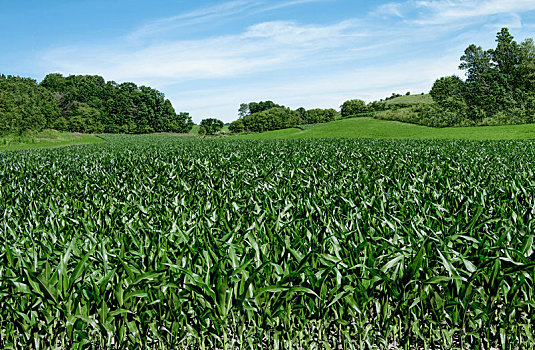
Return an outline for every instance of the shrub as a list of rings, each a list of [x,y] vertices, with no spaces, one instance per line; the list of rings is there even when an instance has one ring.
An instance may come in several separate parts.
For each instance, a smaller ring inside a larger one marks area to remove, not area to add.
[[[220,120],[213,118],[206,118],[208,119],[203,119],[200,124],[200,126],[204,128],[206,135],[214,135],[218,132],[224,127],[224,123]]]
[[[346,101],[340,106],[341,110],[341,114],[342,118],[347,118],[351,116],[363,113],[369,112],[369,108],[366,105],[365,101],[358,99],[355,99]]]
[[[230,123],[229,127],[229,131],[233,133],[240,133],[244,131],[244,124],[242,119],[241,118],[239,119],[234,121]]]
[[[260,132],[295,127],[300,123],[299,113],[288,108],[277,107],[271,109],[256,113],[246,116],[242,119],[245,130],[253,132]]]

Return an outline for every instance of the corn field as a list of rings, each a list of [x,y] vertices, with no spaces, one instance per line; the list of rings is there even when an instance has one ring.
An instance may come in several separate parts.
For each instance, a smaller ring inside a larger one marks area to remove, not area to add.
[[[535,141],[496,142],[367,140],[303,140],[267,141],[206,140],[161,136],[109,136],[106,143],[45,150],[0,153],[0,347],[6,349],[461,349],[531,349],[535,347],[535,245]]]

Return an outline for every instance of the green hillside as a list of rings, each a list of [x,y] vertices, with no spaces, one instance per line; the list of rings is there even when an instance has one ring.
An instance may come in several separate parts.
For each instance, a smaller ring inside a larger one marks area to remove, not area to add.
[[[426,94],[422,95],[407,95],[401,96],[391,99],[385,101],[386,106],[392,106],[401,105],[403,106],[429,104],[435,103],[434,102],[430,94]]]
[[[61,132],[53,130],[45,130],[38,133],[35,133],[19,136],[12,135],[0,136],[0,151],[9,150],[16,150],[42,148],[64,146],[79,144],[97,143],[105,141],[101,138],[93,135],[69,133],[70,132]]]
[[[371,118],[353,118],[317,125],[302,131],[295,128],[272,131],[256,134],[243,135],[232,137],[238,139],[278,139],[301,138],[379,138],[402,139],[457,139],[480,140],[499,140],[528,139],[535,138],[535,124],[482,127],[463,127],[433,128],[411,124],[392,121],[379,120]]]

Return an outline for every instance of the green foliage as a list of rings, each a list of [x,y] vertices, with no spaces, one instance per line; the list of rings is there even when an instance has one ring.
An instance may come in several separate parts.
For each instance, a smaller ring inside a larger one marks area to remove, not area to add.
[[[479,46],[472,44],[464,51],[464,55],[460,57],[462,62],[458,69],[465,70],[468,81],[477,81],[481,75],[489,71],[492,67],[492,51],[485,51]]]
[[[244,131],[245,129],[244,124],[242,119],[241,118],[239,119],[234,121],[230,123],[229,127],[229,131],[232,133],[240,133]]]
[[[535,46],[532,39],[528,39],[518,45],[505,27],[497,35],[497,47],[493,50],[484,50],[479,46],[471,45],[464,51],[459,68],[466,71],[466,82],[455,76],[439,78],[434,84],[430,92],[432,100],[413,101],[405,103],[402,99],[414,97],[395,94],[383,101],[375,102],[374,110],[379,112],[380,102],[384,107],[382,111],[374,114],[374,118],[399,121],[437,127],[456,126],[497,125],[533,123],[535,116]]]
[[[387,97],[383,100],[386,101],[393,100],[404,96],[400,95],[402,94],[396,93],[392,93],[390,97]]]
[[[248,105],[248,110],[249,114],[253,114],[265,111],[273,108],[280,107],[278,108],[283,108],[285,107],[277,104],[276,104],[272,101],[261,101],[259,102],[250,102]]]
[[[439,105],[443,105],[448,99],[452,98],[456,99],[463,100],[463,95],[465,84],[459,77],[455,76],[449,76],[447,77],[443,77],[436,80],[430,92],[430,94],[435,102],[436,101]]]
[[[288,108],[280,107],[276,107],[249,115],[242,118],[244,127],[245,130],[251,132],[261,132],[271,130],[275,130],[296,127],[301,121],[298,112],[292,110]]]
[[[341,114],[342,118],[347,118],[358,114],[365,113],[370,111],[368,107],[366,105],[365,101],[358,99],[355,99],[346,101],[340,106],[341,110]]]
[[[250,114],[249,108],[249,104],[243,103],[241,103],[238,112],[239,117],[241,118],[245,116]]]
[[[495,62],[496,66],[500,73],[506,75],[513,74],[517,67],[520,62],[520,48],[507,28],[502,28],[500,32],[497,35],[497,40],[496,38],[497,45],[496,49],[491,51],[493,61]]]
[[[39,148],[54,147],[72,145],[96,143],[103,142],[102,138],[92,135],[69,133],[50,129],[46,129],[38,132],[33,131],[29,131],[22,135],[11,134],[0,136],[0,151],[9,150],[17,150]]]
[[[40,131],[46,128],[50,128],[54,122],[59,116],[60,112],[51,93],[43,88],[38,86],[35,80],[27,78],[0,75],[0,135],[5,134],[22,134],[29,131]]]
[[[449,77],[437,79],[430,93],[443,111],[437,115],[457,115],[456,118],[442,118],[449,125],[470,125],[474,124],[485,125],[528,123],[532,122],[535,111],[535,92],[534,88],[535,66],[535,48],[531,38],[518,45],[506,27],[497,34],[497,49],[485,51],[480,47],[475,45],[470,45],[461,58],[462,62],[459,68],[466,70],[467,79],[465,83],[456,77]],[[422,115],[422,123],[429,124]]]
[[[193,124],[188,113],[176,113],[170,102],[161,92],[144,86],[138,87],[132,83],[117,84],[111,81],[106,83],[101,76],[63,76],[55,73],[47,75],[39,86],[33,79],[0,76],[0,133],[21,133],[29,131],[37,131],[47,128],[55,128],[59,130],[89,133],[140,133],[163,132],[188,132]]]
[[[301,107],[300,107],[296,109],[297,114],[298,112],[299,117],[301,120],[303,124],[309,124],[305,121],[307,121],[307,110],[305,108]]]
[[[284,106],[276,104],[272,101],[266,101],[255,102],[245,103],[241,103],[238,112],[239,119],[240,118],[268,110],[276,107],[285,108]]]
[[[535,47],[533,38],[526,39],[520,46],[519,64],[515,73],[515,79],[517,83],[519,88],[525,91],[531,91],[535,90]]]
[[[315,109],[307,110],[301,107],[294,111],[281,105],[278,105],[271,101],[252,102],[247,104],[241,104],[238,113],[239,119],[230,124],[229,129],[232,133],[249,132],[261,132],[294,127],[298,125],[305,125],[329,122],[335,120],[337,115],[337,111],[333,109]]]
[[[337,111],[333,109],[312,109],[305,112],[305,118],[303,121],[304,124],[312,124],[329,122],[335,120],[337,113]],[[300,115],[301,118],[301,112]]]
[[[203,128],[206,135],[214,135],[220,131],[223,128],[224,124],[222,121],[214,118],[206,118],[208,119],[203,119],[200,124],[201,128]],[[200,134],[200,129],[199,132]]]
[[[54,93],[58,104],[62,111],[62,119],[57,121],[57,126],[65,130],[82,132],[131,133],[174,132],[189,132],[193,124],[188,113],[176,113],[169,100],[165,99],[164,94],[154,89],[144,86],[139,87],[133,83],[126,83],[118,84],[112,81],[106,82],[101,76],[76,76],[72,75],[67,77],[55,73],[47,75],[40,85]]]
[[[43,151],[0,153],[0,211],[3,215],[0,227],[0,348],[259,349],[325,348],[386,349],[394,343],[401,348],[506,348],[532,349],[535,345],[535,279],[533,226],[535,149],[534,141],[506,142],[351,140],[234,141],[127,135],[107,137],[108,143]]]
[[[389,109],[374,115],[375,118],[384,120],[399,121],[407,123],[418,124],[433,127],[445,127],[453,125],[464,126],[474,126],[475,124],[467,120],[461,112],[467,109],[466,105],[461,101],[449,97],[443,104],[456,109],[456,113],[451,112],[450,110],[441,108],[435,104],[428,104],[418,105],[397,109]]]
[[[373,101],[367,105],[369,111],[372,111],[367,113],[371,113],[385,110],[387,108],[387,104],[385,102],[379,101]]]

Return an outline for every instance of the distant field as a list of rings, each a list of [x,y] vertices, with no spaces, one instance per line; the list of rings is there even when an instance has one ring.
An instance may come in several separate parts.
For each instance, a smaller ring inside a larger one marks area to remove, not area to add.
[[[422,95],[408,95],[402,96],[389,100],[385,101],[386,105],[407,105],[426,104],[430,104],[435,102],[433,100],[431,96],[432,95],[426,94]]]
[[[16,150],[62,146],[77,144],[82,144],[103,142],[103,139],[93,135],[77,134],[52,130],[46,130],[39,133],[19,136],[10,135],[6,136],[0,136],[0,151],[7,150]]]
[[[243,135],[232,137],[238,139],[281,139],[304,138],[358,138],[403,139],[454,139],[477,140],[502,140],[531,139],[535,138],[535,124],[484,127],[463,127],[433,128],[400,122],[379,120],[371,118],[353,118],[317,125],[305,130],[300,130],[296,128],[272,131],[256,134]]]

